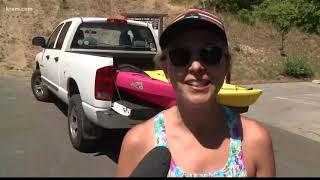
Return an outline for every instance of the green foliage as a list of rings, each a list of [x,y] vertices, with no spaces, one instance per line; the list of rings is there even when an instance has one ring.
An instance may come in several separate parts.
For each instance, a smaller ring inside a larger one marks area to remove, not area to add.
[[[300,57],[288,57],[287,61],[284,67],[284,71],[285,75],[290,76],[297,78],[306,78],[311,77],[313,76],[313,72],[309,65],[307,64],[306,63],[304,58]]]
[[[169,0],[170,4],[178,5],[182,5],[187,6],[193,4],[198,3],[199,0],[170,0],[170,2]]]
[[[63,9],[68,9],[69,7],[67,0],[61,0],[60,3],[60,7]]]
[[[243,9],[252,10],[253,6],[261,3],[264,0],[205,0],[206,4],[207,2],[208,7],[214,8],[218,10],[221,10],[233,13],[237,13],[239,11]]]
[[[246,9],[241,9],[243,10],[238,11],[238,16],[240,21],[246,24],[252,25],[255,24],[256,19],[250,11]]]
[[[281,35],[280,53],[282,56],[286,56],[285,47],[285,42],[286,36],[292,27],[300,27],[303,31],[311,33],[320,33],[320,0],[198,0],[206,2],[208,9],[219,11],[224,11],[238,16],[239,20],[244,23],[251,25],[255,24],[256,21],[259,20],[271,23],[277,28]]]
[[[299,27],[303,30],[307,32],[314,33],[320,33],[320,0],[199,0],[199,2],[204,2],[206,5],[206,9],[214,9],[218,11],[223,11],[238,15],[240,20],[246,23],[251,24],[257,19],[265,21],[270,22],[284,34],[285,34],[294,26]]]
[[[320,1],[318,0],[297,0],[297,4],[299,16],[296,20],[295,23],[296,26],[300,27],[307,32],[313,32],[320,33]]]
[[[260,19],[271,22],[277,28],[283,33],[287,33],[292,26],[293,26],[294,22],[297,17],[298,13],[298,10],[294,2],[297,0],[285,0],[281,1],[277,0],[264,0],[261,4],[255,7],[255,13]]]

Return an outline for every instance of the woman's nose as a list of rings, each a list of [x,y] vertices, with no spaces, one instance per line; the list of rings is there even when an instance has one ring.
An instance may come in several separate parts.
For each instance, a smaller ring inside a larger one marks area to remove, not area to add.
[[[192,56],[191,61],[189,68],[189,71],[192,72],[203,72],[205,69],[205,67],[203,63],[198,56],[198,59],[197,57],[193,57]]]

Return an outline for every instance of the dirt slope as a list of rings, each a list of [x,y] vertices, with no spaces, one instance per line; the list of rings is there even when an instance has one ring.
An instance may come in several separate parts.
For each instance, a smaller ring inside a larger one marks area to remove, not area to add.
[[[168,15],[164,20],[165,25],[184,9],[192,7],[192,4],[173,5],[168,2],[171,0],[65,0],[0,0],[0,75],[9,72],[15,73],[20,72],[26,72],[30,73],[31,66],[33,65],[34,57],[42,48],[32,46],[31,41],[34,36],[43,36],[48,37],[55,26],[61,21],[67,18],[78,16],[111,16],[119,15],[123,13],[167,13]],[[231,50],[233,57],[232,79],[237,81],[272,80],[277,80],[286,79],[281,74],[284,62],[284,59],[279,54],[280,38],[279,33],[269,25],[259,23],[254,26],[247,25],[239,22],[236,17],[224,14],[220,14],[225,25]],[[312,65],[315,72],[315,78],[320,78],[320,36],[314,35],[308,35],[293,29],[288,35],[286,42],[286,50],[289,56],[297,56],[302,55],[308,58],[308,63]]]
[[[0,71],[4,72],[8,70],[29,71],[32,64],[36,53],[42,49],[40,48],[32,46],[31,41],[34,36],[43,36],[48,37],[55,26],[61,21],[67,18],[78,16],[99,16],[101,17],[119,15],[126,12],[139,13],[169,13],[168,20],[184,8],[175,7],[168,5],[167,1],[145,0],[65,0],[67,1],[59,0],[0,0],[0,54]]]

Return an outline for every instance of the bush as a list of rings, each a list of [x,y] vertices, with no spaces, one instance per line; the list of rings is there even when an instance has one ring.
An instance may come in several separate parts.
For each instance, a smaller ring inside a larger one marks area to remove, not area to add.
[[[250,10],[252,10],[254,6],[261,4],[262,1],[263,3],[263,0],[205,0],[206,4],[211,8],[214,8],[221,11],[231,12],[231,13],[235,14],[239,11],[243,9]]]
[[[61,1],[60,2],[60,7],[63,9],[68,9],[69,7],[69,2],[68,4],[67,0],[63,0]]]
[[[247,24],[251,24],[254,19],[251,17],[256,17],[257,19],[266,21],[270,22],[282,31],[285,32],[289,31],[291,27],[295,26],[300,28],[304,31],[311,33],[320,33],[320,0],[198,0],[199,2],[203,2],[206,6],[207,9],[214,9],[220,11],[228,12],[232,14],[236,14],[240,16],[240,20]],[[174,0],[179,2],[188,1],[192,1],[190,0]]]
[[[304,58],[300,57],[288,57],[284,69],[285,67],[284,71],[285,75],[290,76],[297,78],[308,78],[313,76],[313,72],[310,66],[306,63]]]
[[[255,24],[255,18],[249,10],[243,9],[239,11],[238,12],[238,16],[240,21],[246,24],[253,25]]]

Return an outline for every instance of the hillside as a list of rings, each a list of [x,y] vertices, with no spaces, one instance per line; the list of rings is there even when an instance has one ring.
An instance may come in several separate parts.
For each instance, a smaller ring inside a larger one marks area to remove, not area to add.
[[[153,0],[51,0],[0,0],[0,70],[0,74],[4,74],[11,73],[15,74],[19,73],[30,74],[31,67],[33,64],[35,54],[42,49],[31,45],[31,41],[34,36],[43,36],[47,37],[55,26],[61,21],[67,18],[77,16],[100,16],[104,17],[112,15],[117,15],[125,12],[136,13],[166,13],[169,15],[165,19],[165,25],[181,11],[192,6],[191,4],[179,5],[171,5],[168,0],[159,1]],[[280,34],[273,28],[269,25],[260,23],[254,26],[247,25],[239,22],[236,17],[225,14],[221,14],[223,20],[229,37],[230,46],[233,56],[232,80],[240,82],[251,82],[263,80],[290,80],[281,75],[284,60],[279,54],[280,38]],[[320,37],[316,35],[311,35],[302,33],[297,30],[293,30],[288,34],[286,50],[288,54],[294,56],[305,55],[315,71],[315,78],[320,78]],[[20,10],[16,10],[12,8],[20,8]]]

